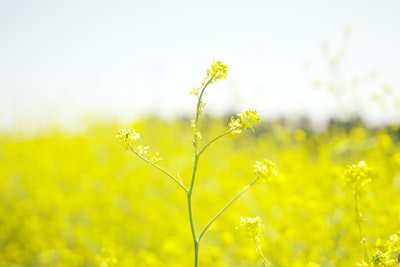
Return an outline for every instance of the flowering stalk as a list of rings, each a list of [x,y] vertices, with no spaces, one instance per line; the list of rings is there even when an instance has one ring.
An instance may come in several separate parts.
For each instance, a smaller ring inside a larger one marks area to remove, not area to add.
[[[140,134],[131,128],[119,130],[116,136],[124,149],[129,150],[135,154],[140,158],[165,174],[177,184],[185,191],[187,198],[188,215],[191,233],[194,249],[194,266],[198,267],[199,261],[199,245],[202,238],[209,228],[238,198],[258,181],[277,174],[274,164],[268,160],[257,161],[254,168],[255,179],[246,186],[240,191],[224,206],[215,214],[197,236],[196,231],[192,199],[199,162],[200,158],[207,148],[216,141],[229,134],[240,134],[243,130],[250,129],[254,131],[253,126],[260,121],[260,116],[255,110],[248,110],[238,114],[236,118],[232,118],[228,125],[229,129],[206,143],[203,147],[199,148],[199,142],[202,137],[199,128],[199,120],[205,106],[203,99],[204,92],[209,85],[227,76],[227,65],[219,61],[215,61],[207,71],[207,74],[201,83],[201,87],[193,89],[191,93],[197,96],[197,101],[195,117],[191,122],[191,126],[193,134],[193,167],[189,186],[187,187],[180,178],[175,176],[157,163],[162,160],[158,152],[153,155],[148,153],[149,147],[135,144],[140,138]]]
[[[148,153],[149,147],[150,146],[135,145],[136,141],[140,140],[140,134],[136,132],[133,128],[125,128],[118,130],[117,134],[115,137],[120,143],[123,149],[131,151],[143,160],[158,169],[165,174],[181,187],[184,191],[188,190],[183,183],[183,181],[179,177],[175,177],[174,175],[158,164],[162,159],[157,151],[154,155]]]
[[[198,99],[196,107],[196,111],[195,118],[192,122],[191,125],[193,132],[193,144],[194,148],[193,167],[190,185],[187,194],[187,199],[188,213],[190,226],[194,248],[194,266],[197,267],[199,260],[199,244],[200,240],[197,236],[195,227],[193,210],[192,203],[192,198],[193,190],[195,183],[198,165],[199,160],[202,153],[210,144],[225,135],[221,135],[208,143],[204,148],[199,151],[198,146],[199,139],[201,139],[201,135],[199,129],[199,119],[203,112],[205,105],[203,101],[203,95],[207,87],[211,84],[222,78],[226,78],[227,74],[227,65],[222,63],[221,61],[215,61],[207,71],[207,75],[205,79],[203,79],[201,89],[199,94],[199,89],[194,89],[191,93],[197,96]]]
[[[216,213],[216,214],[208,223],[203,229],[200,234],[198,239],[200,241],[202,237],[212,224],[215,221],[232,205],[235,201],[255,184],[261,179],[265,179],[271,176],[272,175],[277,175],[277,169],[276,171],[275,166],[271,161],[267,160],[264,160],[262,164],[258,160],[254,166],[255,170],[254,171],[256,178],[235,195],[223,208]]]
[[[176,177],[167,170],[158,164],[153,160],[146,157],[142,154],[138,153],[130,144],[129,146],[129,150],[133,152],[140,158],[151,165],[158,169],[165,174],[181,187],[183,190],[187,192],[188,190],[181,179]]]
[[[363,234],[362,228],[362,224],[363,216],[359,209],[360,195],[362,190],[365,185],[371,182],[371,179],[369,173],[369,168],[364,161],[360,161],[357,165],[355,164],[347,166],[344,175],[346,185],[351,189],[354,197],[354,208],[355,212],[356,220],[360,242],[362,245],[364,256],[367,261],[368,266],[372,266],[370,261],[370,257],[368,251],[366,243],[366,239]]]
[[[264,226],[262,223],[261,219],[257,216],[253,218],[251,217],[246,217],[241,216],[240,218],[240,222],[239,227],[236,227],[236,229],[240,229],[245,231],[248,236],[249,237],[253,240],[255,247],[256,251],[260,256],[262,258],[263,264],[265,267],[270,266],[269,262],[262,251],[261,240],[261,238],[263,234]]]

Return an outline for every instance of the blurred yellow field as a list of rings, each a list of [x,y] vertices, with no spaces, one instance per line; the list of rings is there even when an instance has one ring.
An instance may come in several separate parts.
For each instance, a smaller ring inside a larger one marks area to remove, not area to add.
[[[376,1],[227,1],[40,1],[0,1],[0,267],[400,267],[400,21],[400,0]]]
[[[365,161],[371,169],[371,182],[363,188],[359,204],[363,216],[362,227],[371,259],[375,256],[377,266],[397,266],[398,246],[385,254],[383,247],[391,235],[392,240],[399,229],[400,215],[400,157],[398,127],[369,129],[355,122],[346,126],[335,124],[323,132],[315,133],[277,121],[271,122],[261,121],[254,132],[248,131],[239,136],[231,135],[213,144],[201,159],[194,197],[196,228],[201,229],[218,210],[253,178],[253,162],[266,157],[275,162],[279,173],[274,179],[256,184],[247,192],[216,221],[205,235],[200,247],[200,266],[262,266],[251,239],[237,229],[241,217],[259,217],[265,225],[261,241],[263,252],[273,266],[355,266],[365,260],[357,228],[353,195],[344,185],[343,174],[347,165]],[[186,196],[170,179],[129,152],[121,149],[114,137],[121,125],[99,124],[89,125],[86,131],[78,134],[68,134],[59,129],[52,129],[32,137],[21,137],[12,133],[2,133],[0,141],[0,266],[192,266],[193,251],[187,215]],[[163,159],[159,164],[183,179],[185,183],[189,181],[192,164],[192,151],[190,122],[185,120],[165,121],[153,118],[133,122],[132,126],[141,134],[141,141],[160,153]],[[202,123],[203,140],[225,131],[228,119],[204,117]],[[377,265],[386,258],[387,265]]]

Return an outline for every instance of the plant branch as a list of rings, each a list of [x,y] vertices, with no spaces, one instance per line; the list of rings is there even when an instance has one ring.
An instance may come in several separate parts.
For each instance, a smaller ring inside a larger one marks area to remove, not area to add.
[[[212,224],[215,221],[232,205],[235,201],[249,189],[261,178],[256,178],[250,183],[246,186],[233,197],[222,209],[217,212],[214,216],[203,229],[200,234],[198,238],[199,242],[203,236]]]
[[[361,215],[359,209],[359,198],[360,200],[359,192],[355,190],[354,195],[355,209],[357,225],[360,239],[361,245],[362,243],[364,255],[366,259],[369,266],[371,266],[369,255],[366,245],[365,239],[363,235],[361,224],[361,219],[362,221]]]
[[[210,145],[226,135],[230,134],[233,131],[230,129],[225,132],[217,136],[210,141],[199,151],[198,155],[200,156]]]
[[[130,145],[129,144],[128,148],[140,158],[146,162],[153,166],[165,174],[181,187],[185,192],[188,192],[188,190],[184,184],[183,184],[182,180],[175,177],[174,175],[164,168],[152,161],[141,154],[140,154]]]

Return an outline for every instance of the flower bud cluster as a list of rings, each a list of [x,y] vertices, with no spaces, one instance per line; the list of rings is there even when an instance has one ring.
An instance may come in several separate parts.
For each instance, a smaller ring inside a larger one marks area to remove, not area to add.
[[[120,143],[123,149],[130,150],[137,154],[137,155],[147,159],[148,161],[152,163],[156,163],[162,160],[159,153],[157,152],[153,154],[148,153],[149,147],[149,146],[138,145],[134,145],[134,143],[140,139],[140,134],[136,132],[133,128],[123,128],[117,131],[117,135],[115,137]]]
[[[201,88],[193,88],[191,92],[190,93],[199,97],[199,93],[203,91],[208,85],[214,83],[219,80],[227,77],[228,73],[228,65],[223,63],[221,63],[223,62],[218,60],[212,62],[211,66],[207,69],[206,73],[206,77],[202,80],[201,84]]]
[[[115,137],[120,143],[124,149],[129,149],[129,147],[133,145],[134,142],[140,139],[140,134],[136,132],[133,128],[123,128],[119,130],[118,130],[117,134]]]
[[[240,229],[245,231],[248,236],[252,238],[255,238],[257,242],[260,242],[260,238],[261,238],[263,234],[264,226],[261,220],[258,216],[254,217],[245,217],[241,216],[240,219],[240,223],[238,227],[236,227],[236,229]]]
[[[254,173],[257,179],[267,179],[271,177],[271,176],[275,176],[279,173],[278,172],[274,163],[271,161],[267,159],[265,159],[261,161],[256,161],[256,163],[254,165]]]
[[[372,254],[370,258],[373,266],[398,266],[400,263],[400,232],[390,235],[386,241],[383,241],[380,239],[377,240]],[[366,262],[362,262],[356,265],[359,266],[370,266]]]
[[[350,188],[354,192],[358,192],[367,184],[371,182],[370,173],[370,169],[367,164],[363,161],[361,161],[357,164],[348,165],[344,173],[344,177],[346,186]]]
[[[211,83],[215,82],[223,78],[226,78],[228,74],[228,65],[223,63],[221,62],[223,61],[216,60],[218,61],[214,61],[209,69],[207,69],[207,78],[208,76],[211,80],[210,84]]]
[[[257,111],[253,110],[246,110],[241,113],[237,114],[237,118],[232,117],[230,122],[228,124],[232,133],[240,134],[242,130],[251,129],[253,132],[254,130],[253,126],[258,123],[261,119],[261,118]]]

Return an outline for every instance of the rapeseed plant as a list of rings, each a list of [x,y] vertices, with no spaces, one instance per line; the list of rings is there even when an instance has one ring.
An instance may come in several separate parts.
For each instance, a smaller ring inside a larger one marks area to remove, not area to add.
[[[236,227],[236,229],[240,229],[244,231],[245,231],[249,238],[251,238],[254,243],[255,248],[257,253],[261,256],[263,263],[264,266],[270,266],[269,262],[264,255],[262,250],[261,239],[263,235],[264,226],[260,218],[257,216],[253,218],[251,217],[245,217],[241,216],[240,219],[240,223],[238,227]]]
[[[383,242],[379,239],[376,241],[375,246],[369,249],[367,245],[367,240],[364,234],[363,227],[364,216],[360,209],[360,199],[364,189],[372,180],[371,170],[365,161],[361,161],[356,164],[348,165],[346,168],[343,176],[347,187],[351,192],[353,196],[354,209],[359,239],[363,249],[364,259],[356,266],[381,267],[390,267],[400,266],[400,258],[399,235],[398,233],[390,235],[387,241]],[[391,137],[385,134],[383,139],[381,130],[377,138],[384,151],[388,151],[392,144]],[[356,132],[365,135],[364,129],[358,128]],[[385,142],[380,142],[380,140],[385,140]]]
[[[384,241],[378,239],[373,249],[373,253],[370,256],[369,264],[364,261],[357,266],[380,267],[396,267],[400,266],[400,233],[396,233],[391,235],[390,235],[388,239]]]
[[[258,181],[277,174],[274,164],[270,160],[257,161],[254,166],[254,170],[255,178],[246,186],[241,190],[224,206],[213,216],[200,232],[197,232],[193,208],[193,195],[200,158],[209,146],[221,138],[229,134],[240,134],[243,130],[250,129],[254,131],[253,126],[260,121],[260,116],[256,110],[246,110],[238,114],[236,118],[232,117],[228,125],[228,129],[210,140],[200,147],[200,140],[203,138],[199,126],[200,122],[200,118],[203,113],[206,104],[203,99],[204,94],[209,85],[214,83],[221,79],[226,78],[228,73],[227,69],[227,65],[219,61],[214,61],[206,72],[206,77],[201,81],[201,86],[192,90],[191,93],[197,97],[197,104],[194,118],[190,124],[193,135],[192,143],[194,148],[193,155],[193,167],[189,185],[185,185],[182,179],[178,176],[174,175],[158,163],[162,159],[158,152],[153,155],[148,153],[149,146],[144,146],[140,144],[136,145],[140,138],[140,134],[136,132],[133,128],[124,128],[118,131],[116,136],[123,148],[131,151],[141,159],[150,164],[162,172],[175,182],[186,194],[187,202],[188,216],[194,251],[194,267],[199,266],[199,248],[201,240],[210,227],[239,197]],[[262,253],[261,248],[257,250],[266,262],[265,258]],[[259,245],[259,237],[255,236],[258,243]]]
[[[364,161],[360,161],[358,164],[348,165],[344,173],[345,182],[346,186],[350,189],[353,195],[354,199],[354,208],[356,219],[357,226],[360,242],[362,245],[364,253],[364,257],[367,261],[368,266],[371,266],[370,258],[367,246],[366,239],[364,236],[362,229],[363,214],[360,210],[360,197],[362,190],[367,184],[371,182],[370,172],[370,168],[368,166]]]

